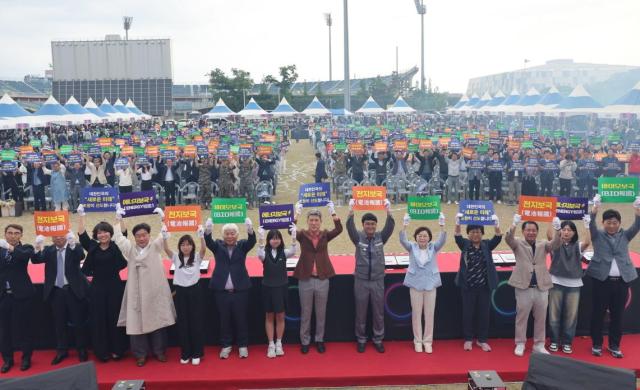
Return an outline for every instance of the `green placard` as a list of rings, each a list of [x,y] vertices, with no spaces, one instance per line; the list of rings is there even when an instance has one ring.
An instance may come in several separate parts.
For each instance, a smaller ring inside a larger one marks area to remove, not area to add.
[[[572,146],[578,146],[580,143],[582,139],[582,137],[578,136],[570,136],[569,139],[569,144]]]
[[[489,148],[490,147],[486,144],[480,144],[476,149],[477,153],[487,153]]]
[[[345,143],[338,143],[334,144],[334,149],[337,151],[346,151],[347,147],[347,144]]]
[[[221,223],[244,223],[246,218],[246,198],[213,198],[211,204],[211,217],[214,223],[218,224]]]
[[[16,152],[13,150],[2,150],[1,155],[1,160],[4,161],[15,161],[16,159]]]
[[[60,146],[59,150],[62,155],[66,155],[72,153],[73,149],[73,146],[71,145],[63,145],[61,146]]]
[[[525,141],[522,141],[521,146],[522,149],[533,148],[533,141],[529,140]]]
[[[134,149],[134,154],[138,156],[143,156],[145,153],[145,148],[137,146],[135,146]]]
[[[593,137],[589,139],[590,144],[593,145],[601,145],[603,141],[603,137],[601,136],[597,136],[599,137]]]
[[[408,152],[410,152],[415,153],[419,151],[419,145],[417,144],[412,143],[408,145]]]
[[[30,145],[34,147],[41,147],[42,145],[42,141],[40,140],[35,139],[30,141]]]
[[[619,142],[621,141],[621,137],[620,134],[611,134],[607,137],[609,142]]]
[[[560,130],[555,130],[553,133],[554,138],[560,138],[564,137],[565,134],[564,131]]]
[[[240,153],[239,152],[239,147],[240,149],[239,145],[231,145],[230,148],[230,152],[236,154]]]
[[[638,194],[638,177],[600,177],[598,180],[598,192],[602,198],[602,202],[621,203],[628,203],[633,202]]]
[[[423,196],[419,197],[415,196],[410,196],[408,199],[408,203],[407,207],[409,216],[413,219],[418,220],[437,220],[441,211],[440,198],[439,196]]]

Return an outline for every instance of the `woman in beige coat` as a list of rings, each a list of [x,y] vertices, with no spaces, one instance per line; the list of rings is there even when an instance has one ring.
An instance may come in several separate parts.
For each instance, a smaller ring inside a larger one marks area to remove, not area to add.
[[[152,350],[158,361],[166,362],[166,327],[175,324],[176,313],[170,289],[162,261],[163,239],[160,234],[155,240],[150,241],[150,226],[145,223],[138,224],[131,230],[135,240],[135,244],[121,234],[126,231],[126,226],[122,220],[123,210],[117,205],[116,214],[119,222],[115,227],[115,242],[128,262],[128,276],[117,326],[126,326],[126,332],[130,337],[131,350],[136,358],[136,364],[141,367],[145,364],[148,353]]]

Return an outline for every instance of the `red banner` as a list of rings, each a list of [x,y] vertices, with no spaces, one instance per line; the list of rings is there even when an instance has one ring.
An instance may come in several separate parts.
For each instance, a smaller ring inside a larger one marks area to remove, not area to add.
[[[34,222],[36,234],[48,237],[55,237],[64,236],[70,231],[70,224],[68,211],[34,211]]]

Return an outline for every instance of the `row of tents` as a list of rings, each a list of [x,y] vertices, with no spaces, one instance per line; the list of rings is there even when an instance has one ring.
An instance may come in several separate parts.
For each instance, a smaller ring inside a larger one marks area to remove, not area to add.
[[[233,116],[240,116],[244,118],[262,118],[270,116],[277,117],[288,117],[301,114],[309,116],[349,116],[354,114],[346,109],[327,109],[320,101],[317,97],[314,97],[310,104],[301,112],[296,111],[288,102],[283,96],[277,107],[270,112],[265,111],[252,97],[242,110],[236,113],[227,106],[220,97],[215,106],[203,116],[210,119],[216,119],[225,118]],[[393,105],[386,110],[384,109],[370,96],[360,109],[356,110],[355,114],[370,115],[379,115],[387,113],[394,114],[409,114],[417,112],[410,106],[400,95]]]
[[[610,105],[604,106],[595,100],[582,85],[576,86],[569,96],[563,97],[555,87],[551,87],[546,94],[540,94],[535,88],[531,88],[526,94],[521,96],[517,90],[512,91],[510,95],[506,96],[500,91],[493,97],[487,92],[481,97],[474,95],[470,98],[464,95],[456,105],[448,110],[450,113],[461,114],[512,115],[516,114],[529,115],[561,116],[594,115],[613,118],[623,115],[640,115],[640,81],[631,90]]]
[[[8,129],[38,127],[46,127],[52,124],[67,125],[76,125],[94,123],[114,123],[150,119],[150,115],[145,114],[136,107],[132,100],[128,100],[126,106],[119,98],[113,105],[105,98],[99,107],[90,97],[83,107],[72,95],[63,107],[53,96],[50,96],[40,108],[32,114],[25,110],[12,99],[9,95],[5,94],[0,100],[0,129]]]

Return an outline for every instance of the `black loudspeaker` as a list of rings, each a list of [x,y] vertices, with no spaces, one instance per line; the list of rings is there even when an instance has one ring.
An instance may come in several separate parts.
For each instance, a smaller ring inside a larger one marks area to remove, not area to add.
[[[13,378],[0,382],[0,390],[31,390],[35,389],[42,390],[98,390],[95,366],[93,362],[86,362],[72,366],[44,373],[21,378]]]
[[[537,353],[533,353],[530,359],[528,372],[521,390],[636,390],[636,380],[634,371],[594,364],[563,357]]]
[[[144,390],[146,389],[145,382],[142,380],[120,380],[116,382],[112,388],[112,390]]]

